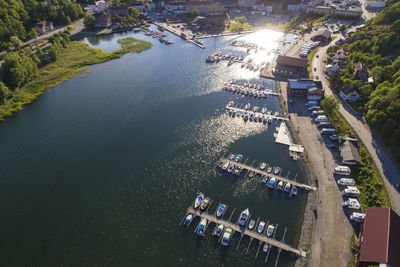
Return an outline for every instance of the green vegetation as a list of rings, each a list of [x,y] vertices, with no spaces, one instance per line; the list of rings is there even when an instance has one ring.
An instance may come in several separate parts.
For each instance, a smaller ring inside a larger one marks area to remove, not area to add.
[[[247,24],[247,20],[246,17],[235,17],[234,21],[230,21],[228,29],[225,31],[232,32],[238,31],[249,30],[255,28],[255,26],[250,26],[252,25]]]
[[[324,98],[321,102],[321,104],[320,104],[326,114],[332,115],[338,108],[339,104],[339,100],[337,96],[332,95]]]
[[[200,15],[200,14],[199,10],[195,9],[197,10],[194,10],[191,14],[192,17],[196,17]]]
[[[311,67],[312,69],[312,62],[319,48],[320,47],[315,47],[317,48],[312,49],[310,52],[307,56],[307,61],[308,59],[307,66],[307,72],[311,74],[312,70]]]
[[[66,25],[77,19],[83,17],[84,13],[82,7],[73,1],[60,0],[54,1],[23,0],[0,0],[0,51],[14,45],[11,39],[14,36],[23,41],[27,40],[29,38],[36,38],[35,34],[31,30],[38,21],[46,20],[51,21],[56,25]]]
[[[344,85],[348,84],[354,87],[358,91],[362,98],[359,109],[365,113],[368,122],[390,148],[397,159],[400,163],[400,54],[400,11],[400,2],[395,3],[389,2],[390,4],[374,18],[367,22],[365,27],[351,36],[342,47],[348,53],[346,58],[347,66],[331,76],[331,84],[337,91]],[[373,78],[373,83],[355,78],[355,66],[359,63],[364,64],[370,71],[369,76]],[[328,51],[330,54],[340,47],[336,46]]]
[[[121,49],[111,52],[105,52],[100,49],[93,48],[86,44],[79,42],[72,42],[59,50],[55,61],[44,66],[39,69],[38,75],[33,77],[21,87],[15,88],[12,92],[0,107],[0,120],[4,119],[22,108],[22,106],[29,103],[36,98],[47,88],[55,86],[65,80],[70,78],[83,71],[90,70],[86,66],[103,62],[120,57],[124,54],[130,52],[139,52],[151,47],[151,43],[130,37],[118,40],[122,47]],[[4,90],[0,82],[0,96]]]
[[[352,173],[352,177],[356,180],[356,184],[361,193],[360,202],[364,210],[369,207],[376,207],[391,206],[391,202],[383,182],[383,180],[376,166],[364,144],[360,141],[359,151],[361,162],[359,165],[351,167]],[[321,101],[321,107],[326,111],[326,115],[338,134],[342,136],[356,136],[354,131],[348,123],[338,111],[336,101],[334,96],[329,96],[325,100]]]

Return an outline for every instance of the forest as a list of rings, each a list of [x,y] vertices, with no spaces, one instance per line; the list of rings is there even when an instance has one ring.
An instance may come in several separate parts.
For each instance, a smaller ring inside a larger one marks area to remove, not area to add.
[[[340,48],[343,47],[347,54],[346,59],[347,63],[345,68],[337,70],[330,78],[331,84],[338,91],[343,85],[348,84],[354,87],[359,93],[361,97],[361,109],[366,115],[366,119],[392,150],[399,162],[400,158],[400,48],[400,1],[390,5],[372,19],[368,21],[362,29],[351,35],[342,46],[333,46],[328,49],[328,53],[333,53]],[[361,81],[355,77],[355,66],[359,63],[364,64],[370,70],[369,77],[373,77],[373,82]]]

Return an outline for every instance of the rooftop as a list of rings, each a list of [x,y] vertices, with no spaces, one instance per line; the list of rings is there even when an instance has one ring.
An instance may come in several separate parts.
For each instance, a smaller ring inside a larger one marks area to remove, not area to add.
[[[287,56],[278,55],[277,59],[276,60],[277,65],[286,65],[303,68],[306,69],[307,65],[307,59],[291,57]]]
[[[361,160],[358,151],[357,147],[355,147],[355,145],[348,140],[346,140],[343,144],[341,150],[341,154],[344,162],[345,161],[360,162]]]

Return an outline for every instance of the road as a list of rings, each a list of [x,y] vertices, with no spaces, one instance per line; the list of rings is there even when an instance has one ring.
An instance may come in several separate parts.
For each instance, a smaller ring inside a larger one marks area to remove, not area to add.
[[[339,105],[339,110],[340,112],[346,120],[353,128],[370,153],[383,179],[392,202],[392,206],[397,213],[400,213],[400,195],[395,186],[396,184],[400,184],[400,174],[396,164],[392,159],[389,153],[385,147],[374,135],[370,128],[357,113],[356,114],[346,102],[342,101]],[[326,50],[338,40],[338,38],[329,44],[320,48],[317,54],[320,58],[314,57],[312,64],[312,69],[316,68],[317,72],[313,72],[314,76],[317,75],[321,81],[325,90],[325,95],[334,95],[332,88],[329,86],[329,82],[325,77],[324,68],[325,70],[325,63],[323,62],[326,58]]]

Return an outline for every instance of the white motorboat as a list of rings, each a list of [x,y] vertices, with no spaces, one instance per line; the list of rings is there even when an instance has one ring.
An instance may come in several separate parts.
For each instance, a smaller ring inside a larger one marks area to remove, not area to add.
[[[239,225],[244,226],[245,226],[247,221],[249,217],[249,210],[248,208],[243,211],[242,212],[239,219]]]
[[[224,204],[220,204],[220,206],[219,206],[217,211],[216,216],[219,217],[223,215],[226,208],[226,205]]]
[[[353,196],[358,197],[360,195],[360,191],[354,186],[349,186],[343,190],[342,193],[344,195],[349,196]]]
[[[248,175],[248,178],[253,178],[255,174],[253,171],[250,171]]]
[[[266,242],[263,247],[263,252],[268,252],[269,246],[268,242],[267,244]]]
[[[270,116],[268,119],[268,123],[272,123],[273,121],[273,120]]]
[[[267,172],[270,173],[272,172],[272,167],[270,166],[267,168]]]
[[[194,207],[195,209],[199,207],[202,202],[204,198],[204,194],[200,193],[199,193],[195,200],[194,205]]]
[[[241,172],[242,168],[238,166],[237,166],[234,171],[233,170],[234,175],[239,176]]]
[[[365,214],[356,212],[354,212],[350,215],[350,219],[356,222],[360,222],[359,223],[363,222],[364,218],[365,218]]]
[[[221,223],[216,229],[214,233],[214,235],[218,236],[218,237],[222,234],[224,227]]]
[[[297,187],[295,186],[293,186],[291,194],[293,195],[297,195]]]
[[[207,224],[207,220],[204,218],[202,218],[197,230],[197,234],[200,236],[203,236],[204,234],[205,229]]]
[[[357,209],[357,210],[361,208],[361,206],[357,199],[353,198],[350,198],[344,202],[343,205],[345,207],[351,209]]]
[[[232,233],[232,228],[228,227],[229,228],[226,228],[222,238],[221,243],[222,245],[227,246],[229,245],[229,243]]]
[[[263,107],[262,112],[264,115],[266,113],[267,109],[266,107]]]
[[[261,221],[259,224],[257,230],[259,234],[260,232],[260,234],[264,231],[265,227],[265,222]]]
[[[251,231],[253,229],[255,225],[255,221],[254,220],[250,220],[248,227]]]
[[[291,184],[290,183],[286,183],[285,188],[284,186],[284,191],[287,192],[289,192],[291,187]]]
[[[193,215],[192,214],[188,214],[185,219],[184,221],[184,225],[188,226],[191,222],[193,218]]]
[[[275,183],[276,179],[272,177],[269,182],[268,185],[269,188],[274,188],[275,187]]]
[[[279,181],[277,185],[277,190],[278,190],[282,191],[283,189],[283,181]]]
[[[227,170],[230,174],[232,172],[235,167],[234,163],[233,165],[232,163],[228,168]]]
[[[262,178],[262,183],[265,184],[266,184],[268,180],[268,176],[264,175]]]
[[[239,162],[242,158],[243,156],[240,154],[238,154],[235,159],[236,162]]]
[[[282,169],[278,166],[276,166],[273,171],[274,171],[274,174],[277,175],[278,175],[281,170]]]
[[[270,237],[272,236],[275,230],[275,226],[271,225],[269,225],[267,229],[267,236]]]
[[[228,166],[229,168],[229,162],[225,162],[223,166],[222,165],[222,170],[225,170],[223,171],[227,170]]]
[[[351,173],[351,169],[347,166],[338,166],[334,168],[334,174],[345,175],[350,175]]]
[[[355,180],[350,178],[342,178],[340,179],[336,182],[340,185],[344,185],[351,186],[355,185]]]
[[[233,160],[235,157],[235,155],[234,154],[230,154],[229,159],[229,160]]]

